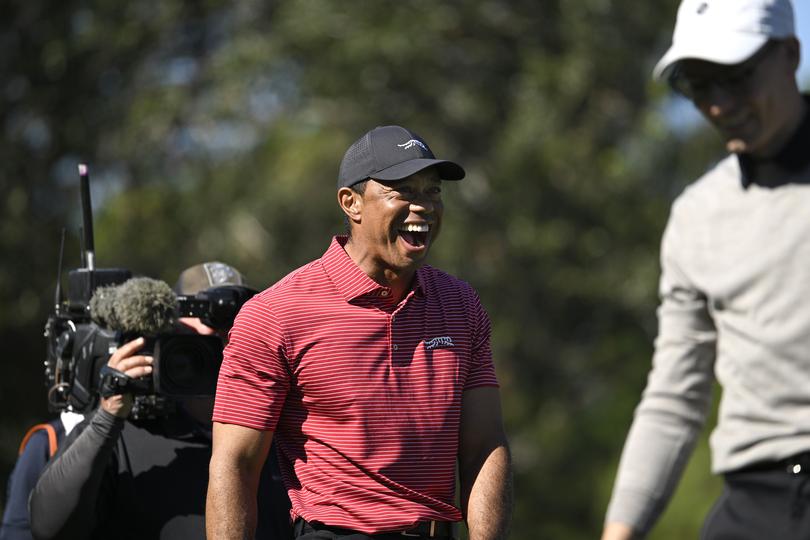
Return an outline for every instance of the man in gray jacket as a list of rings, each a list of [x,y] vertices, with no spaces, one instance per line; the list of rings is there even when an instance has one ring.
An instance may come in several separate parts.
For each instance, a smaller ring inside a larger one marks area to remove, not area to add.
[[[666,506],[710,410],[713,383],[716,379],[723,388],[718,423],[711,436],[713,472],[724,475],[725,489],[703,526],[702,539],[810,539],[810,239],[810,122],[807,99],[799,91],[795,75],[800,59],[800,46],[794,34],[793,10],[789,0],[684,0],[679,9],[672,45],[653,71],[656,78],[668,80],[675,90],[690,99],[723,138],[730,155],[687,188],[674,203],[662,243],[659,324],[652,369],[625,445],[607,514],[603,540],[643,538]]]

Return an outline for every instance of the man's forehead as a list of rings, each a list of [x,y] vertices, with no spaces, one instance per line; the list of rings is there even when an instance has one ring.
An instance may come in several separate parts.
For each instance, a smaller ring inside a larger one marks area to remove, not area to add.
[[[679,71],[686,75],[693,76],[706,77],[726,72],[730,69],[738,68],[741,64],[729,65],[719,64],[703,60],[693,59],[687,59],[679,62],[677,67]]]
[[[753,66],[757,65],[761,61],[767,61],[766,55],[776,46],[774,44],[768,43],[751,56],[743,61],[735,64],[723,64],[697,59],[685,59],[678,62],[677,69],[686,75],[692,77],[706,78],[716,76],[724,76],[746,71]]]

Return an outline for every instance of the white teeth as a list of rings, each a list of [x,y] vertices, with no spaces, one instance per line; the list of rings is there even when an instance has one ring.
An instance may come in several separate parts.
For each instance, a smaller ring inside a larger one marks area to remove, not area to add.
[[[426,224],[406,224],[403,230],[410,232],[428,232],[430,227]]]

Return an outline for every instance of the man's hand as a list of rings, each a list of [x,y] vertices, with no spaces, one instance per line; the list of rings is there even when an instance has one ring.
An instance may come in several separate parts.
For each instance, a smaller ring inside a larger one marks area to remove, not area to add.
[[[624,523],[612,522],[605,526],[601,540],[632,540],[636,538],[633,529]]]
[[[152,370],[153,356],[135,355],[143,347],[145,342],[144,338],[138,338],[121,346],[113,353],[108,362],[108,366],[122,372],[132,378],[138,378],[150,374]],[[133,404],[133,396],[129,394],[120,394],[105,398],[101,397],[101,407],[109,413],[122,418],[129,417]]]

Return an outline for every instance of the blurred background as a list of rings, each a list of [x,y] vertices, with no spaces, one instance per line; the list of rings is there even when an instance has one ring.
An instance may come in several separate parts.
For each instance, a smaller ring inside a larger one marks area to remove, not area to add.
[[[458,160],[469,171],[466,181],[446,186],[445,226],[430,262],[474,284],[493,320],[493,345],[515,462],[516,504],[512,539],[592,539],[598,536],[623,440],[646,377],[654,335],[659,241],[671,202],[684,186],[723,154],[722,144],[686,104],[649,79],[652,66],[669,44],[677,5],[676,1],[594,0],[427,1],[385,2],[108,0],[8,2],[0,19],[0,251],[0,337],[5,351],[0,379],[0,482],[4,487],[22,434],[31,425],[49,418],[42,365],[44,354],[43,326],[53,306],[61,228],[68,228],[64,269],[80,267],[78,162],[89,163],[95,219],[97,267],[123,267],[173,284],[181,268],[206,260],[222,260],[240,268],[259,289],[321,254],[344,225],[335,203],[336,176],[341,155],[350,143],[376,124],[401,123],[425,137],[438,155]],[[710,475],[705,434],[672,503],[651,539],[694,538],[721,484]],[[796,5],[802,33],[810,7]]]

